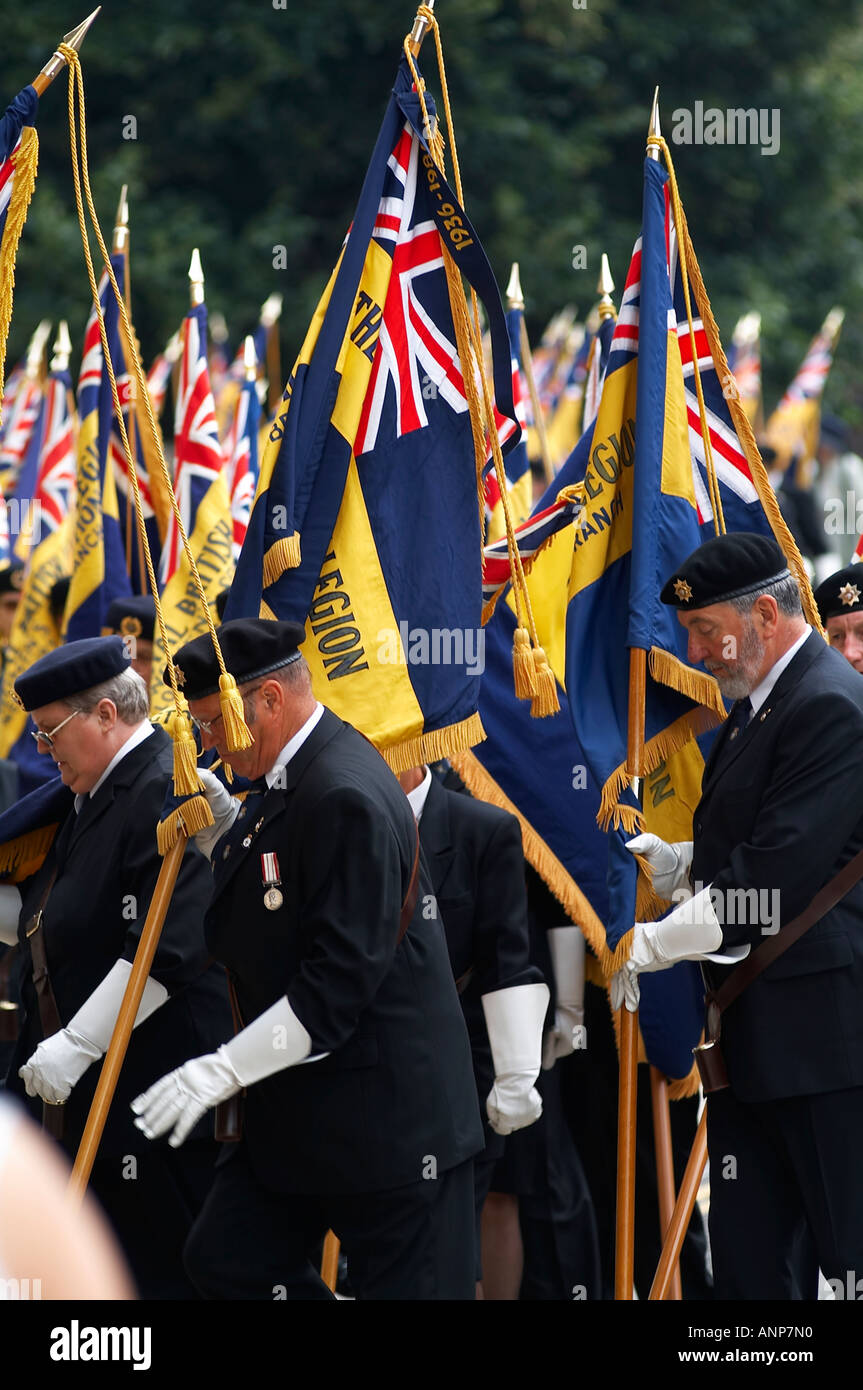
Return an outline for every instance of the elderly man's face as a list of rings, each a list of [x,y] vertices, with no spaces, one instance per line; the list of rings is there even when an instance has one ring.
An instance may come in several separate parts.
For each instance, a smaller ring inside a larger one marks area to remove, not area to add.
[[[829,642],[857,671],[863,674],[863,611],[830,617],[827,621],[826,629]]]
[[[41,753],[49,753],[57,765],[63,783],[77,794],[85,794],[91,790],[109,764],[116,750],[110,738],[110,732],[115,720],[107,721],[99,715],[103,705],[113,707],[109,701],[104,701],[89,714],[76,714],[53,737],[53,747],[49,750],[40,739],[38,746]],[[37,729],[49,734],[69,716],[70,710],[63,702],[57,701],[32,711],[32,718]]]
[[[728,603],[718,603],[693,612],[678,611],[678,619],[687,630],[688,638],[687,658],[692,665],[703,664],[716,679],[723,697],[736,700],[749,695],[759,682],[765,660],[765,645],[758,635],[752,616],[741,614]]]

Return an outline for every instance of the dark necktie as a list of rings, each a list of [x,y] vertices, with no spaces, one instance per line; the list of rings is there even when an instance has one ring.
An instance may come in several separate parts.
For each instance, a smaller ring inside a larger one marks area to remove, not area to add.
[[[224,862],[230,858],[250,835],[264,797],[269,789],[265,777],[259,777],[238,790],[244,791],[244,799],[234,823],[217,844],[213,856],[213,862],[217,869]]]
[[[749,697],[745,697],[736,702],[728,718],[729,722],[728,742],[729,744],[736,739],[749,722],[753,712]]]

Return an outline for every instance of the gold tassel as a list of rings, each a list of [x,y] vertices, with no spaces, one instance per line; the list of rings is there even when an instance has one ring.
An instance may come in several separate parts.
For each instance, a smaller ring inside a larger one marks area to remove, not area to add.
[[[34,126],[23,127],[21,142],[15,160],[15,171],[12,194],[8,207],[0,254],[0,406],[2,402],[7,337],[11,320],[17,248],[35,184],[38,156],[38,137]]]
[[[231,752],[241,751],[252,746],[255,741],[245,722],[242,698],[238,690],[235,678],[228,672],[220,676],[220,693],[219,698],[221,714],[224,722],[227,749]]]
[[[190,717],[186,711],[175,710],[169,720],[169,729],[174,745],[174,792],[179,798],[201,792],[201,784],[197,774],[197,749],[191,729]]]
[[[536,647],[533,651],[536,691],[532,700],[530,713],[533,718],[547,717],[559,712],[560,706],[557,694],[555,677],[542,647]]]
[[[522,626],[515,629],[513,652],[514,686],[516,697],[520,699],[532,699],[536,693],[536,674],[528,630]]]
[[[204,795],[195,795],[176,808],[162,821],[157,826],[157,845],[160,855],[164,856],[174,846],[182,830],[190,837],[198,831],[212,825],[214,820],[208,801]]]

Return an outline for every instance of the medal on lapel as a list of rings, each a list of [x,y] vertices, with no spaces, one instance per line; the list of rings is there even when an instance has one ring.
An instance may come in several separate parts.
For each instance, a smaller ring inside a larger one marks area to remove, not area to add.
[[[264,896],[264,905],[269,910],[274,911],[281,907],[284,900],[283,895],[278,885],[281,883],[278,860],[275,852],[261,853],[262,881],[265,889]]]

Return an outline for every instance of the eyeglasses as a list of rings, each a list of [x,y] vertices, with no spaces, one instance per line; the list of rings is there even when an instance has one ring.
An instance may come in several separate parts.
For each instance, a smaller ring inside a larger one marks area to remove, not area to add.
[[[221,713],[210,720],[201,720],[190,714],[190,719],[193,726],[202,733],[211,736],[213,728],[224,718]],[[244,701],[262,687],[265,682],[261,682],[257,685],[252,687],[248,690],[241,692]]]
[[[38,729],[30,731],[31,735],[38,744],[40,741],[45,744],[49,751],[54,749],[54,737],[68,722],[77,715],[84,712],[80,710],[75,710],[65,719],[52,730],[49,733]]]

